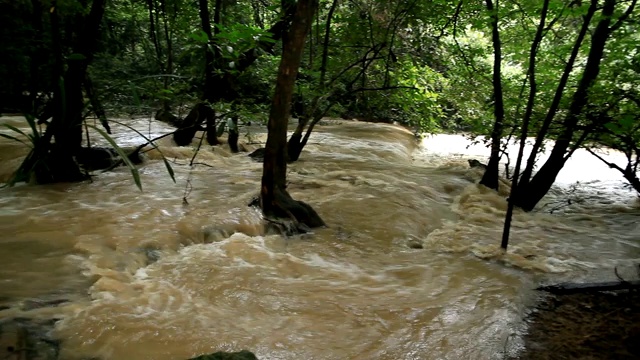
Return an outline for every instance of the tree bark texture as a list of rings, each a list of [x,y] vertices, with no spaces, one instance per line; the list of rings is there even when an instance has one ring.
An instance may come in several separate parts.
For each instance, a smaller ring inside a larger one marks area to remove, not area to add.
[[[306,204],[293,200],[286,190],[287,151],[287,130],[292,97],[295,81],[303,52],[305,39],[316,8],[318,4],[318,0],[298,0],[290,30],[284,40],[283,52],[278,74],[273,100],[268,123],[268,136],[265,148],[260,203],[263,212],[266,217],[282,217],[289,218],[296,223],[301,223],[309,227],[323,226],[324,223],[313,209]]]
[[[82,91],[88,66],[92,60],[96,42],[99,35],[99,27],[105,11],[106,0],[94,0],[90,11],[81,24],[76,30],[77,40],[73,49],[73,55],[69,57],[66,70],[62,78],[58,77],[62,66],[61,62],[62,54],[55,53],[56,65],[54,72],[54,82],[60,84],[54,93],[55,109],[50,129],[55,139],[55,144],[50,155],[49,172],[49,178],[40,180],[55,182],[76,181],[83,180],[84,178],[73,158],[82,145],[83,97]],[[59,41],[59,32],[57,9],[55,4],[51,13],[54,44],[54,52],[62,51]]]
[[[494,102],[494,124],[491,136],[491,152],[490,159],[485,172],[479,183],[493,189],[498,189],[499,179],[499,166],[504,117],[504,109],[503,92],[501,78],[501,44],[498,20],[498,8],[494,5],[492,0],[486,0],[486,6],[491,15],[492,40],[494,51],[493,80],[492,78],[494,93],[493,92]]]

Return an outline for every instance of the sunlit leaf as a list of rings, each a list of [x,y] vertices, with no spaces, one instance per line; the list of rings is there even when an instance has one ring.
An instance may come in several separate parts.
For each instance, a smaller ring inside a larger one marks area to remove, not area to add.
[[[139,173],[137,168],[132,164],[127,155],[117,144],[114,139],[110,136],[105,131],[98,127],[87,123],[87,126],[97,131],[101,136],[107,140],[130,170],[135,183],[138,188],[142,191],[142,186]]]
[[[125,127],[135,132],[140,136],[155,149],[158,151],[161,156],[165,166],[170,176],[174,183],[176,183],[175,175],[174,171],[172,167],[162,152],[159,148],[153,141],[136,129],[126,124],[113,120],[110,121],[114,123]]]

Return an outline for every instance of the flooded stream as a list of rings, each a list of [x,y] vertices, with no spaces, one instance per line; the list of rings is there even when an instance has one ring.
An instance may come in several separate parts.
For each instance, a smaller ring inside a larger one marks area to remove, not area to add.
[[[131,359],[177,360],[220,350],[249,349],[261,359],[499,359],[519,352],[525,311],[537,299],[534,289],[539,282],[612,276],[613,266],[628,267],[640,260],[640,205],[631,193],[624,190],[619,176],[590,156],[578,157],[559,178],[559,184],[544,201],[550,206],[571,196],[581,200],[551,214],[543,209],[532,213],[516,212],[509,254],[502,256],[498,250],[506,202],[504,197],[475,184],[483,173],[468,166],[467,159],[486,157],[487,149],[466,146],[469,142],[460,135],[436,135],[417,142],[410,132],[397,126],[343,121],[327,121],[318,126],[300,160],[289,167],[289,190],[294,198],[310,203],[330,226],[301,237],[262,236],[260,212],[245,206],[258,191],[262,166],[243,154],[233,154],[225,147],[203,146],[192,169],[188,165],[194,149],[174,147],[169,139],[160,140],[161,150],[173,163],[177,183],[172,183],[156,150],[147,153],[149,160],[140,167],[144,191],[137,190],[126,167],[94,177],[93,182],[0,189],[0,300],[10,308],[0,311],[0,317],[59,318],[53,335],[62,340],[62,359]],[[0,181],[5,181],[25,153],[24,146],[0,138]],[[25,311],[10,305],[30,299],[69,299],[64,305]],[[129,121],[139,130],[154,136],[171,130],[165,125],[140,119]],[[240,139],[250,151],[266,139],[263,129],[251,128],[251,136]],[[114,136],[121,146],[133,146],[143,142],[121,128]],[[25,126],[19,117],[3,117],[0,122]],[[575,180],[586,184],[579,190],[570,189]]]

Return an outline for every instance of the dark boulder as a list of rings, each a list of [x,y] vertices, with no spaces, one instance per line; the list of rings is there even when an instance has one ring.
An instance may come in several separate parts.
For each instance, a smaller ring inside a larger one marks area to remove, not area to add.
[[[265,152],[265,148],[259,148],[257,149],[248,155],[250,157],[255,161],[259,162],[264,160]]]
[[[75,156],[77,163],[83,168],[88,171],[107,169],[115,166],[120,159],[116,151],[112,148],[94,147],[82,147]]]
[[[44,320],[40,320],[24,318],[9,318],[0,320],[0,359],[24,359],[55,360],[59,359],[59,354],[60,342],[50,337],[50,334],[57,319]]]
[[[487,167],[488,166],[475,159],[469,159],[468,162],[470,167],[473,168],[480,168],[484,170],[486,170]]]
[[[190,360],[257,360],[257,357],[252,353],[246,350],[241,350],[243,351],[230,353],[228,352],[217,352],[212,354],[204,355],[189,359]]]

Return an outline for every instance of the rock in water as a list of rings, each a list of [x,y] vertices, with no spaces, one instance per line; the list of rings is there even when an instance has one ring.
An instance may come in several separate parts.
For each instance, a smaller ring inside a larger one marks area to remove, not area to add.
[[[119,160],[118,154],[113,148],[93,147],[83,147],[78,152],[75,157],[78,164],[88,171],[100,170],[109,168],[115,165]]]
[[[57,319],[45,320],[39,320],[23,318],[13,318],[0,320],[0,359],[6,359],[15,360],[22,359],[45,360],[59,360],[59,345],[58,341],[49,337],[49,335]]]
[[[263,148],[258,148],[253,152],[248,155],[250,157],[255,161],[263,161],[264,159],[265,153],[265,149]]]
[[[474,168],[478,167],[484,169],[482,170],[486,170],[487,167],[488,166],[475,159],[471,159],[467,161],[469,162],[470,167]]]
[[[258,360],[256,356],[252,353],[246,350],[241,350],[243,351],[231,353],[225,352],[217,352],[212,354],[206,355],[202,355],[188,360]]]

